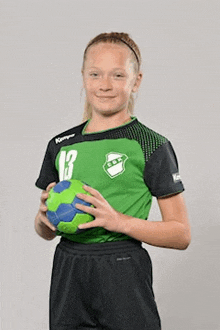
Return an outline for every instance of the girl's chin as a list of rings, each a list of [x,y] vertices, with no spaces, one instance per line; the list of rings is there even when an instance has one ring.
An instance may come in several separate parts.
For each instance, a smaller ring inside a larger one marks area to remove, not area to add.
[[[121,111],[120,109],[111,109],[105,108],[107,109],[100,108],[102,109],[98,108],[99,109],[95,108],[97,109],[92,110],[98,114],[100,114],[105,116],[109,116],[110,115],[115,114]]]

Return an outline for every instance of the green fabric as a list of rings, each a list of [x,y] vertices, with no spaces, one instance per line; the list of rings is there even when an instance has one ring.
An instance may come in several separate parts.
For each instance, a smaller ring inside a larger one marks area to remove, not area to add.
[[[144,182],[143,174],[145,165],[145,160],[141,146],[136,140],[130,140],[126,138],[112,139],[86,141],[67,146],[61,148],[56,158],[56,167],[60,175],[60,180],[71,179],[75,179],[83,181],[100,192],[113,208],[122,213],[142,219],[147,219],[150,209],[152,201],[152,196],[148,188]],[[70,235],[61,235],[76,242],[91,243],[129,239],[129,237],[123,234],[110,232],[102,228],[96,228],[83,233]],[[62,233],[56,232],[60,235]]]

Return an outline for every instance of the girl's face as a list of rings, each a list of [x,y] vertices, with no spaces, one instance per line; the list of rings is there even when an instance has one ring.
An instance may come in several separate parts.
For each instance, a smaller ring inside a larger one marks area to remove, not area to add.
[[[87,52],[83,73],[83,82],[88,102],[92,105],[92,112],[95,112],[106,115],[122,111],[127,112],[129,98],[132,91],[136,92],[141,82],[142,74],[136,75],[134,71],[131,55],[131,52],[127,46],[123,46],[116,44],[100,43],[90,47]]]

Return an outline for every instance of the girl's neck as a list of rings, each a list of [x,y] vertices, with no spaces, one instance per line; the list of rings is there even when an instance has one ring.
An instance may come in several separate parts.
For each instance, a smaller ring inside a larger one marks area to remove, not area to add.
[[[93,115],[87,126],[85,130],[85,132],[96,132],[106,130],[120,126],[132,120],[129,114],[127,113],[123,116],[112,115],[108,116],[99,116]]]

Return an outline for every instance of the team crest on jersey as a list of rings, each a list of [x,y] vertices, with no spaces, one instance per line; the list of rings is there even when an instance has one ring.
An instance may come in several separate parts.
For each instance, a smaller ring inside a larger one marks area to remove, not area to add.
[[[121,174],[125,171],[125,163],[128,158],[128,156],[124,154],[113,152],[111,152],[106,155],[106,161],[104,165],[103,164],[103,168],[110,178],[113,178]]]

